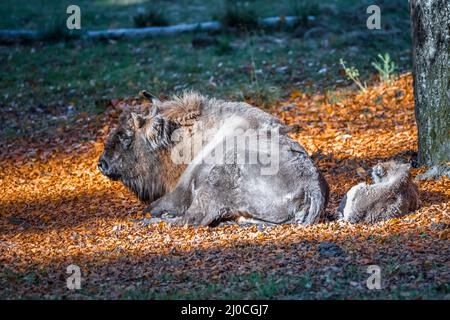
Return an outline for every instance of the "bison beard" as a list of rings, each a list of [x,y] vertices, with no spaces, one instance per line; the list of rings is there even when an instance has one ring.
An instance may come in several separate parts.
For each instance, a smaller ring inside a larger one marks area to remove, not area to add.
[[[155,179],[151,180],[152,181],[147,181],[146,176],[142,176],[135,178],[127,178],[126,176],[121,179],[124,185],[137,196],[140,201],[144,203],[149,203],[163,196],[165,192],[165,188],[163,184],[159,181]]]
[[[168,192],[173,190],[179,178],[186,167],[185,165],[175,165],[171,162],[169,154],[167,150],[161,150],[151,162],[153,166],[145,166],[140,175],[133,177],[129,177],[125,174],[121,179],[124,185],[137,196],[140,201],[144,203],[150,203],[161,197]],[[152,167],[162,169],[152,171]]]
[[[124,114],[121,118],[118,128],[110,134],[99,162],[99,168],[104,175],[120,180],[142,201],[151,204],[148,210],[155,216],[161,216],[164,212],[175,216],[174,222],[181,224],[204,225],[213,226],[224,220],[239,220],[243,218],[254,223],[292,223],[311,224],[320,221],[323,216],[328,199],[328,184],[305,151],[298,143],[288,137],[286,133],[289,129],[277,119],[259,109],[244,103],[236,103],[206,98],[196,93],[188,93],[164,102],[155,101],[152,111]],[[271,175],[261,175],[261,163],[236,163],[236,151],[225,150],[225,156],[234,160],[218,163],[209,163],[204,161],[209,154],[228,137],[237,137],[236,129],[250,130],[269,130],[279,134],[278,170]],[[208,142],[197,151],[189,163],[177,163],[171,156],[176,148],[189,146],[193,142],[190,137],[204,132],[212,132],[208,138]],[[173,132],[180,129],[192,134],[185,139],[179,140],[173,139]]]

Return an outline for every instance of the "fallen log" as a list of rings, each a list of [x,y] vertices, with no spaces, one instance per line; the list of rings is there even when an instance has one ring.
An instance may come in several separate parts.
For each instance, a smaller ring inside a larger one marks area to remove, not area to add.
[[[94,30],[82,32],[76,32],[73,36],[78,38],[95,39],[139,38],[163,36],[177,34],[187,32],[195,32],[214,31],[221,30],[223,27],[221,23],[217,21],[211,21],[207,22],[186,24],[181,24],[169,26],[137,28],[127,28],[100,30]],[[0,41],[5,42],[11,42],[23,40],[46,40],[46,33],[32,30],[0,30]],[[281,16],[279,17],[270,17],[258,20],[261,27],[275,27],[281,25],[293,25],[299,18],[295,16]],[[72,35],[68,32],[69,37]]]

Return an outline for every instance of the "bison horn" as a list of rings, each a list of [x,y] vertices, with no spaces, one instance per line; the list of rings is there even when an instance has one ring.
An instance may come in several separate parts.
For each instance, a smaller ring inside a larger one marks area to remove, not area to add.
[[[160,103],[160,100],[154,95],[145,90],[143,90],[139,92],[139,96],[150,101],[155,105]]]
[[[155,96],[148,92],[149,91],[143,90],[139,92],[139,96],[141,96],[141,97],[151,101],[156,98],[155,97]]]

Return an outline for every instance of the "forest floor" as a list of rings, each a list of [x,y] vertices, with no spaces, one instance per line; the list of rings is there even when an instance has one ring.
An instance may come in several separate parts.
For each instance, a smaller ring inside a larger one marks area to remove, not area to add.
[[[414,162],[417,138],[413,106],[409,20],[407,2],[402,0],[380,0],[383,29],[380,34],[366,28],[366,9],[372,0],[324,0],[318,5],[307,5],[309,1],[288,0],[277,2],[266,0],[246,0],[255,16],[294,15],[301,4],[302,23],[294,28],[283,30],[253,30],[241,33],[227,32],[206,35],[216,40],[213,45],[195,46],[194,33],[158,39],[87,41],[57,39],[43,43],[0,44],[0,298],[73,299],[77,298],[162,299],[180,298],[193,299],[235,298],[276,299],[450,299],[450,180],[419,181],[422,204],[420,209],[408,216],[372,225],[325,222],[312,226],[243,227],[228,225],[212,228],[175,227],[162,223],[145,226],[141,222],[144,206],[119,183],[109,181],[98,172],[97,163],[106,136],[124,108],[138,101],[131,97],[143,89],[162,95],[199,87],[205,94],[230,100],[245,100],[263,108],[291,124],[298,124],[301,130],[292,136],[304,146],[324,174],[331,187],[331,198],[326,213],[333,215],[341,198],[351,186],[367,179],[367,170],[379,161],[393,159]],[[0,21],[0,28],[56,30],[69,2],[5,0],[0,3],[0,11],[10,13]],[[145,7],[145,0],[79,0],[83,29],[133,27],[133,17]],[[225,1],[212,0],[207,7],[201,0],[158,1],[170,24],[216,19]],[[371,63],[386,51],[395,62],[399,78],[389,84],[380,82]],[[339,63],[340,57],[359,70],[361,79],[369,84],[367,92],[361,92],[347,79]],[[80,266],[82,279],[80,290],[72,291],[66,287],[67,267],[72,264]],[[381,290],[369,290],[366,284],[370,264],[381,267]],[[413,168],[414,176],[426,170]]]
[[[112,182],[101,175],[97,168],[97,161],[106,135],[127,103],[137,102],[115,100],[108,102],[102,114],[80,113],[69,123],[58,127],[57,135],[32,135],[0,140],[0,298],[28,298],[51,299],[95,298],[214,299],[233,298],[278,299],[375,299],[450,299],[450,180],[445,177],[436,181],[419,181],[422,207],[408,216],[372,225],[325,222],[311,226],[287,225],[268,227],[226,225],[215,228],[174,227],[162,222],[145,226],[141,222],[144,206],[118,182]],[[288,123],[300,125],[300,132],[292,136],[305,147],[325,176],[331,187],[331,199],[326,212],[332,215],[345,192],[353,185],[367,178],[367,169],[379,161],[393,159],[413,161],[417,143],[411,74],[404,74],[391,83],[372,83],[366,92],[351,90],[340,90],[322,94],[295,90],[279,102],[280,108],[268,109]],[[82,274],[81,289],[73,291],[66,288],[66,268],[72,264],[79,265]],[[381,271],[381,290],[369,289],[366,285],[369,265],[378,265]],[[426,169],[412,169],[414,176]]]

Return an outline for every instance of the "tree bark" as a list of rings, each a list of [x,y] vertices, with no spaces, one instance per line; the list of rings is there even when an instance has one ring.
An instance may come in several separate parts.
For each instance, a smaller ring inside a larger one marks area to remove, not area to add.
[[[410,4],[413,50],[413,71],[416,121],[418,129],[418,162],[422,165],[433,165],[450,161],[450,60],[450,0],[410,0]]]

